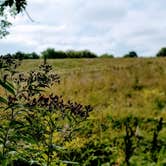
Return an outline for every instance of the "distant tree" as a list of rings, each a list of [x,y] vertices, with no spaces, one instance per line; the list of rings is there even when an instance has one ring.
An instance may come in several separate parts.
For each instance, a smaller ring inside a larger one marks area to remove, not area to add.
[[[42,57],[45,57],[49,59],[66,58],[95,58],[98,56],[92,52],[91,52],[88,50],[79,51],[69,50],[65,52],[63,51],[56,51],[52,48],[50,48],[46,49],[46,50],[42,52]]]
[[[39,59],[40,58],[38,54],[34,52],[30,53],[26,53],[19,51],[11,55],[14,59],[21,59],[19,60],[26,59]]]
[[[67,56],[66,52],[62,51],[55,51],[54,58],[61,58],[59,59],[63,58],[67,58]]]
[[[98,56],[96,54],[88,50],[84,50],[80,52],[82,54],[82,58],[96,58]]]
[[[51,58],[49,59],[54,58],[55,52],[56,51],[52,48],[49,48],[45,50],[41,53],[42,55],[42,57]]]
[[[19,51],[17,52],[16,53],[12,55],[14,59],[21,59],[19,60],[25,59],[29,59],[24,55],[26,54],[20,51]]]
[[[127,54],[123,56],[126,58],[131,58],[138,57],[137,53],[135,51],[131,51]]]
[[[79,54],[77,54],[79,53],[73,50],[68,50],[66,51],[67,57],[68,58],[80,58]]]
[[[166,57],[166,47],[163,47],[163,49],[162,47],[156,55],[156,57]]]
[[[22,12],[25,10],[27,3],[27,1],[25,0],[1,0],[0,3],[0,38],[4,37],[5,36],[9,33],[7,29],[12,25],[10,21],[9,22],[9,17],[13,17]]]
[[[114,55],[105,53],[106,54],[103,54],[99,57],[102,58],[114,58]]]
[[[27,54],[28,59],[39,59],[40,58],[38,54],[34,52]]]
[[[44,57],[45,57],[49,59],[65,58],[67,58],[67,56],[65,52],[61,51],[55,51],[55,49],[53,48],[49,48],[47,49],[41,53],[43,58]]]
[[[98,56],[96,54],[88,50],[76,51],[72,50],[68,50],[66,53],[68,58],[95,58]]]

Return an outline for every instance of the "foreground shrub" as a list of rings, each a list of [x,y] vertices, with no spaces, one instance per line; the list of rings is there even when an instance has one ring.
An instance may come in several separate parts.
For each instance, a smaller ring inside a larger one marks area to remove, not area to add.
[[[60,95],[59,96],[52,94],[45,95],[45,89],[51,87],[51,84],[60,83],[60,77],[56,74],[50,73],[52,66],[45,64],[41,65],[38,71],[32,71],[28,73],[20,73],[16,71],[17,66],[21,63],[9,57],[1,57],[0,62],[1,77],[0,84],[4,91],[4,95],[0,97],[1,106],[0,137],[0,164],[4,166],[22,163],[26,163],[30,165],[56,165],[64,162],[58,156],[59,151],[65,151],[64,145],[66,140],[73,140],[75,129],[82,121],[86,120],[92,110],[91,106],[84,106],[78,103],[69,101],[65,103]],[[69,162],[71,161],[65,161],[65,163]]]

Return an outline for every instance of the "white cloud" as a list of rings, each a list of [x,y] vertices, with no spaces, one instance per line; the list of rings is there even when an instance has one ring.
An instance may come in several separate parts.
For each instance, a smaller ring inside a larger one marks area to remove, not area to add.
[[[48,47],[53,47],[56,49],[60,49],[64,50],[69,49],[89,49],[97,53],[105,53],[103,52],[113,53],[116,55],[122,55],[132,50],[136,51],[141,55],[154,55],[162,47],[166,45],[166,33],[165,35],[166,24],[165,20],[166,14],[165,8],[166,2],[165,0],[153,0],[149,1],[141,0],[97,0],[94,1],[90,0],[40,0],[35,0],[31,1],[29,0],[27,10],[29,14],[36,22],[31,22],[25,13],[17,17],[13,22],[14,23],[11,29],[10,34],[7,38],[0,41],[0,47],[1,53],[17,51],[20,49],[22,51],[35,51],[40,52]]]

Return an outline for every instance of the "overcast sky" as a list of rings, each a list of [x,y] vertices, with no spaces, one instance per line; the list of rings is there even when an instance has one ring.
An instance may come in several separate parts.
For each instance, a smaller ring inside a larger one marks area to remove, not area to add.
[[[154,56],[159,49],[166,46],[166,0],[91,0],[29,0],[28,3],[27,10],[29,14],[36,22],[31,22],[28,18],[26,14],[21,14],[13,21],[13,25],[10,29],[10,35],[5,38],[0,40],[0,53],[4,53],[20,51],[29,52],[34,51],[38,53],[49,47],[50,48],[55,48],[55,50],[66,50],[70,49],[79,50],[87,49],[99,54],[106,53],[110,53],[118,56],[122,56],[130,51],[134,50],[141,56]]]

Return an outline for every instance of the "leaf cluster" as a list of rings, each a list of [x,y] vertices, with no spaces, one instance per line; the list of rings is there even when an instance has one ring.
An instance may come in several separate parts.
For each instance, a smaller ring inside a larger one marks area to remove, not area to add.
[[[2,0],[0,3],[0,38],[2,38],[7,35],[9,34],[8,29],[12,24],[11,23],[8,18],[10,17],[8,16],[15,16],[20,13],[24,11],[26,7],[27,3],[27,1],[25,0]]]

